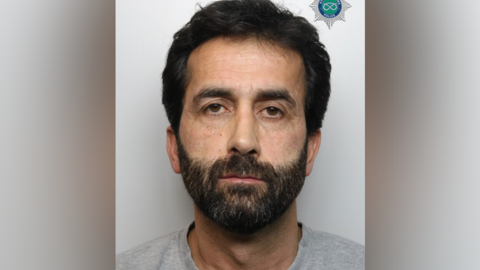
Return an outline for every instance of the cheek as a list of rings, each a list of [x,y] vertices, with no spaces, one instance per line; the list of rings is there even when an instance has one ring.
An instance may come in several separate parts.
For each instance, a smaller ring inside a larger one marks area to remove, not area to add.
[[[296,132],[294,129],[265,136],[263,142],[262,147],[262,151],[269,160],[273,165],[277,165],[296,160],[300,152],[303,148],[305,141],[306,136],[306,132],[301,132],[302,128],[298,128]]]
[[[194,123],[184,123],[184,125],[181,125],[180,132],[180,136],[183,144],[186,150],[189,154],[191,158],[214,159],[223,155],[224,155],[222,146],[224,146],[226,142],[224,142],[227,136],[225,135],[224,131],[220,130],[214,126],[206,125],[197,125]]]

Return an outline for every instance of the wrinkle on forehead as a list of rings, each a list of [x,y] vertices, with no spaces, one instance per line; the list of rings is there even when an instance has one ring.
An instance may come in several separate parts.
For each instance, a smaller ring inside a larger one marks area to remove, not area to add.
[[[193,79],[195,76],[236,80],[228,71],[236,73],[235,75],[253,75],[257,77],[265,76],[265,69],[296,82],[304,90],[305,80],[303,61],[299,53],[292,50],[286,49],[267,41],[263,42],[254,38],[242,38],[218,37],[208,41],[197,48],[191,53],[188,64],[189,77]]]

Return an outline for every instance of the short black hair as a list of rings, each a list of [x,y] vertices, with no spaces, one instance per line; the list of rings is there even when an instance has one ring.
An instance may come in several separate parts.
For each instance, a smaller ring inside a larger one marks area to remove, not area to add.
[[[319,40],[318,30],[304,18],[293,14],[285,8],[277,5],[268,0],[221,0],[200,8],[186,25],[176,33],[168,53],[166,64],[163,74],[163,94],[162,101],[165,107],[167,116],[174,131],[178,134],[183,105],[184,93],[189,80],[187,65],[191,52],[204,43],[216,37],[242,37],[246,38],[253,37],[262,41],[266,41],[297,52],[302,56],[305,72],[305,84],[306,89],[305,102],[305,118],[308,136],[311,135],[321,128],[330,95],[330,80],[331,66],[329,56],[324,46]]]

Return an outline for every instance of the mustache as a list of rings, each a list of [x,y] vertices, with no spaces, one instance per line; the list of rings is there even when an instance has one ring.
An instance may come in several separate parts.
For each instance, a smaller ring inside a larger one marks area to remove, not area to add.
[[[258,161],[256,157],[249,155],[234,154],[226,158],[217,159],[212,165],[209,173],[210,179],[215,181],[225,175],[230,174],[234,174],[240,176],[247,176],[245,175],[253,176],[259,179],[268,183],[272,181],[278,177],[278,173],[272,164],[268,162],[264,162]]]
[[[298,160],[290,162],[286,164],[274,166],[270,163],[265,161],[259,161],[254,155],[243,155],[235,153],[231,155],[220,158],[213,161],[207,162],[201,159],[191,159],[178,137],[178,153],[180,162],[181,172],[185,184],[188,186],[187,189],[193,189],[198,186],[202,186],[207,193],[214,191],[220,178],[229,174],[235,174],[240,176],[245,175],[252,176],[265,182],[270,187],[276,189],[291,179],[304,179],[306,164],[307,140],[306,140]]]

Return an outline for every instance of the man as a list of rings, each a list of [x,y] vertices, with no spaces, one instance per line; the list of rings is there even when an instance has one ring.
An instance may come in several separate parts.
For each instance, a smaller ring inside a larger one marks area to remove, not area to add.
[[[310,174],[320,143],[320,130],[330,93],[330,69],[329,56],[320,42],[316,29],[301,17],[297,17],[266,0],[226,0],[212,3],[196,13],[188,24],[175,34],[163,75],[163,102],[171,125],[167,129],[167,150],[173,170],[182,174],[185,185],[195,204],[195,221],[186,229],[151,241],[117,256],[117,269],[364,269],[364,247],[335,235],[317,232],[297,222],[296,199],[303,185],[305,177]]]

